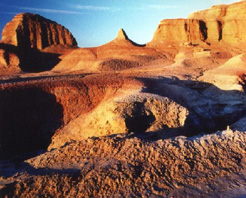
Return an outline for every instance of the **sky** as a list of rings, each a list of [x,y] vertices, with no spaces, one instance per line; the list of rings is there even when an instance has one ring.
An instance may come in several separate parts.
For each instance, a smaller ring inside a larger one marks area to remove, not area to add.
[[[92,47],[101,45],[113,40],[116,36],[120,28],[124,29],[130,39],[139,44],[144,44],[150,41],[160,21],[164,19],[177,18],[185,18],[192,12],[209,8],[213,5],[222,4],[229,4],[237,1],[235,0],[0,0],[0,30],[2,31],[7,22],[11,21],[16,14],[26,12],[39,14],[60,24],[69,29],[76,39],[79,47]]]

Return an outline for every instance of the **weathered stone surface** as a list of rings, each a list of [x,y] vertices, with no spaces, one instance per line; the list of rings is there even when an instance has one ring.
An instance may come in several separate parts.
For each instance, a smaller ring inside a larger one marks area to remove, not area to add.
[[[245,43],[246,41],[246,37],[244,33],[246,29],[246,21],[245,19],[246,15],[245,11],[246,7],[246,1],[242,1],[240,2],[228,5],[222,5],[214,6],[207,10],[201,11],[196,12],[191,14],[188,18],[193,19],[205,20],[209,31],[208,38],[214,41],[216,41],[214,40],[221,41],[220,40],[233,45]]]
[[[202,20],[188,19],[167,19],[169,20],[164,20],[159,24],[158,28],[155,33],[153,38],[152,43],[167,42],[177,42],[181,43],[184,42],[188,42],[195,43],[201,41],[205,41],[207,38],[207,29],[206,25]]]
[[[126,97],[122,100],[109,102],[109,101],[102,103],[96,108],[86,115],[82,114],[68,124],[54,136],[51,144],[48,149],[53,149],[65,144],[68,139],[78,140],[84,138],[122,133],[128,133],[132,132],[137,133],[153,132],[169,128],[171,129],[184,127],[187,118],[189,113],[187,109],[171,100],[168,98],[150,94],[138,94],[138,95]],[[77,133],[77,136],[72,135]]]
[[[246,67],[245,69],[246,54],[242,54],[237,56],[230,58],[227,62],[220,66],[216,68],[204,72],[203,76],[200,77],[199,80],[214,84],[217,87],[222,90],[228,90],[226,91],[233,90],[243,92],[245,91],[245,79]]]
[[[192,138],[180,137],[154,140],[150,133],[145,140],[136,137],[120,135],[108,137],[92,138],[68,144],[61,148],[48,152],[26,161],[22,167],[23,173],[10,178],[8,182],[0,191],[1,196],[9,195],[11,197],[45,196],[52,197],[106,197],[155,197],[229,197],[240,197],[246,193],[245,182],[246,177],[245,168],[245,164],[246,134],[242,132],[228,130],[210,135]]]
[[[233,45],[241,45],[246,43],[246,37],[244,33],[246,30],[246,21],[245,19],[246,15],[245,11],[246,7],[246,1],[242,1],[240,2],[228,5],[222,5],[214,6],[209,9],[202,11],[195,12],[188,16],[188,19],[181,19],[163,20],[158,27],[150,44],[155,45],[163,43],[168,43],[173,42],[175,43],[190,42],[194,44],[206,42],[207,43],[223,43]]]
[[[20,86],[14,87],[8,86],[3,89],[0,87],[0,138],[0,159],[11,156],[38,149],[46,149],[50,143],[51,136],[55,133],[57,144],[63,145],[66,141],[61,142],[61,138],[62,134],[59,130],[78,117],[82,114],[86,114],[98,105],[102,100],[115,94],[122,85],[124,80],[117,78],[117,79],[113,76],[104,78],[103,80],[99,80],[95,75],[93,78],[85,79],[74,78],[73,81],[68,81],[64,79],[61,81],[58,80],[54,83],[42,83],[42,81],[29,84],[26,88],[25,84],[20,83]],[[76,135],[77,137],[81,137],[79,133],[78,134],[70,133],[63,137],[67,140],[76,139],[69,137]],[[73,126],[73,131],[76,131],[79,126]],[[30,143],[26,145],[25,140]]]
[[[7,57],[6,59],[6,54],[5,50],[1,49],[0,50],[0,66],[7,66],[8,64]]]
[[[69,31],[69,30],[53,21],[52,21],[41,16],[36,14],[23,13],[21,14],[17,14],[13,19],[13,20],[8,23],[3,30],[2,35],[2,42],[16,46],[27,48],[33,48],[41,50],[47,47],[54,45],[61,45],[74,47],[78,45],[73,35]]]

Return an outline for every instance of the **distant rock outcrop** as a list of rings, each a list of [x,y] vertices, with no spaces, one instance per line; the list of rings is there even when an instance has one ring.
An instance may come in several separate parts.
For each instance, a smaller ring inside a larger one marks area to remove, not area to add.
[[[5,73],[18,72],[21,70],[27,72],[35,72],[46,71],[52,69],[60,60],[59,56],[77,47],[77,43],[75,39],[68,29],[60,25],[55,22],[36,14],[26,13],[18,14],[13,18],[13,20],[7,23],[2,33],[2,40],[0,44],[0,73]]]
[[[157,30],[156,31],[153,38],[152,43],[175,42],[181,43],[184,42],[189,42],[193,43],[195,42],[206,41],[207,37],[207,29],[206,24],[205,22],[201,20],[189,19],[166,19],[168,20],[163,20],[159,25]]]
[[[122,40],[129,40],[129,39],[125,31],[121,28],[118,33],[117,38],[117,39]]]
[[[115,40],[112,41],[115,43],[117,43],[117,45],[123,44],[125,41],[125,44],[128,44],[141,47],[145,46],[146,45],[141,45],[134,42],[135,41],[130,40],[128,36],[124,30],[124,29],[121,28],[118,32],[117,36]]]
[[[215,44],[221,43],[228,44],[235,46],[241,44],[246,43],[246,37],[244,33],[246,30],[246,19],[245,21],[246,13],[245,11],[246,7],[246,1],[242,1],[240,2],[228,5],[220,5],[214,6],[209,9],[201,11],[195,12],[188,16],[188,19],[170,19],[161,21],[155,33],[150,45],[156,45],[164,43],[178,43],[189,42],[193,44],[198,44],[202,43]]]
[[[26,13],[18,14],[13,18],[13,20],[8,23],[3,30],[2,35],[2,43],[9,44],[23,48],[32,48],[41,50],[47,47],[54,45],[70,46],[72,47],[77,46],[77,42],[73,36],[69,31],[69,30],[53,21],[52,21],[41,16],[36,14]]]
[[[62,60],[52,71],[75,71],[82,70],[87,72],[110,71],[117,71],[131,68],[135,68],[155,62],[156,63],[162,63],[166,65],[172,64],[173,62],[169,60],[165,54],[157,51],[155,49],[146,47],[145,45],[140,45],[129,39],[126,33],[122,28],[118,32],[117,37],[108,43],[98,47],[92,48],[79,48],[74,50],[70,53],[65,56]]]

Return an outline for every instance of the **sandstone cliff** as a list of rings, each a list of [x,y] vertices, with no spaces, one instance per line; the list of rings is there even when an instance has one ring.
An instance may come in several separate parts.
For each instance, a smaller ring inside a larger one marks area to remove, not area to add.
[[[3,30],[2,35],[2,42],[4,43],[26,48],[28,47],[37,49],[41,50],[45,48],[53,45],[72,46],[72,47],[77,46],[77,42],[73,36],[69,31],[69,30],[53,21],[52,21],[41,16],[36,14],[24,13],[15,16],[12,21],[7,24]]]
[[[209,9],[201,11],[195,12],[188,16],[188,19],[183,19],[163,20],[159,25],[150,44],[151,45],[156,45],[164,43],[181,43],[188,42],[194,44],[199,44],[203,43],[212,44],[227,44],[235,46],[239,45],[246,43],[246,37],[244,33],[246,30],[246,22],[245,18],[246,14],[245,10],[246,8],[246,4],[245,0],[240,2],[228,5],[220,5],[214,6]]]

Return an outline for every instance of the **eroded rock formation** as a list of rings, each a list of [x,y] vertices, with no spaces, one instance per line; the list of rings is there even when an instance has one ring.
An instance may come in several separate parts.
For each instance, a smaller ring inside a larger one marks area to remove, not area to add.
[[[9,73],[13,72],[17,73],[21,71],[28,72],[38,72],[42,71],[51,70],[54,66],[58,64],[61,59],[58,57],[62,54],[77,47],[77,43],[75,39],[68,29],[57,23],[41,16],[36,14],[25,13],[19,14],[14,17],[13,20],[7,23],[2,33],[2,40],[0,44],[0,73]]]
[[[129,39],[126,33],[123,29],[120,29],[118,33],[116,38],[110,42],[104,45],[98,47],[92,48],[81,48],[73,50],[72,52],[65,56],[63,60],[55,67],[53,71],[76,71],[81,70],[87,72],[110,71],[118,71],[131,68],[135,68],[148,65],[152,63],[161,63],[167,65],[169,65],[174,62],[168,58],[166,54],[159,52],[152,48],[145,47],[144,45],[139,45]]]
[[[215,6],[210,9],[192,14],[188,19],[166,20],[162,21],[151,43],[147,45],[138,45],[129,39],[124,30],[120,29],[116,38],[107,44],[92,48],[67,49],[66,44],[52,45],[41,50],[37,48],[44,45],[38,42],[36,33],[31,36],[33,43],[28,46],[30,50],[22,54],[19,53],[20,45],[0,43],[0,63],[5,68],[18,63],[24,71],[44,71],[42,60],[48,71],[40,73],[20,73],[16,76],[8,75],[0,75],[0,197],[149,197],[240,197],[246,194],[246,135],[245,131],[246,109],[246,71],[245,67],[246,59],[243,31],[244,27],[245,1],[234,4]],[[17,38],[10,35],[9,39],[18,42]],[[30,19],[32,29],[37,26]],[[48,30],[44,36],[48,39]]]
[[[2,42],[23,48],[25,49],[29,47],[41,50],[47,47],[54,45],[61,45],[73,47],[77,47],[77,43],[73,35],[69,31],[69,30],[53,21],[52,21],[41,16],[36,14],[24,13],[23,14],[19,14],[14,17],[13,20],[8,23],[3,30],[2,35]]]
[[[245,30],[246,24],[245,15],[246,4],[245,0],[240,2],[228,5],[222,5],[214,6],[207,10],[195,12],[188,16],[188,19],[183,19],[163,20],[159,25],[150,44],[152,45],[156,45],[164,43],[178,43],[189,42],[193,44],[206,43],[210,44],[213,43],[220,43],[234,45],[241,45],[246,43]]]
[[[155,33],[153,38],[152,43],[160,44],[164,42],[169,43],[176,42],[180,43],[185,42],[196,43],[203,42],[207,40],[207,29],[206,24],[205,22],[201,20],[191,19],[167,19],[169,20],[164,20],[159,24],[158,28]]]

